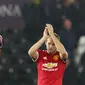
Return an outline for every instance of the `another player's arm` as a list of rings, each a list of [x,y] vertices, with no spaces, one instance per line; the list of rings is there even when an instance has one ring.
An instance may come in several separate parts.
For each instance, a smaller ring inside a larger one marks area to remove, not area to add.
[[[48,24],[47,23],[47,27],[49,34],[53,40],[57,50],[59,51],[62,56],[62,58],[65,62],[68,58],[68,54],[64,46],[58,39],[55,35],[54,32],[52,25]]]
[[[43,35],[43,37],[37,42],[28,50],[28,54],[35,59],[36,59],[38,55],[37,51],[42,45],[46,40],[47,38],[47,33],[45,28]]]
[[[3,38],[0,34],[0,57],[2,53],[2,52],[3,40]]]

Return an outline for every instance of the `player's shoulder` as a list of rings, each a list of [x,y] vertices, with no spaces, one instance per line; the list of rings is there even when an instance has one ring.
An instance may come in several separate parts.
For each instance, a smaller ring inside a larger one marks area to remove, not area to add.
[[[54,54],[60,56],[60,52],[59,53],[58,51]]]
[[[63,63],[66,64],[67,63],[67,59],[65,62],[62,58],[62,57],[61,53],[57,51],[55,55],[58,59],[59,58],[58,60]]]

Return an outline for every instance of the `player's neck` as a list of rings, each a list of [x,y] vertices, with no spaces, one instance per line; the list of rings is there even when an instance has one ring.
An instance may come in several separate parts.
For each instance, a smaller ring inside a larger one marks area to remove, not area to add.
[[[47,51],[48,54],[54,55],[57,51],[55,50],[54,52],[50,53]]]

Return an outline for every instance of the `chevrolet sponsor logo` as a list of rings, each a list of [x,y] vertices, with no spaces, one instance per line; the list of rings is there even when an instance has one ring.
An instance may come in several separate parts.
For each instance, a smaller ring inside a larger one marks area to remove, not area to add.
[[[41,66],[47,67],[45,68],[50,68],[57,67],[58,63],[45,63]]]

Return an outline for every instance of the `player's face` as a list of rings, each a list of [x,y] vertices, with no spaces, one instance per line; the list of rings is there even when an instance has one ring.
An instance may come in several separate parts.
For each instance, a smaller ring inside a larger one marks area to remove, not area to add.
[[[48,52],[48,53],[52,53],[52,54],[56,52],[56,48],[54,43],[51,37],[49,37],[46,42],[46,48]]]

